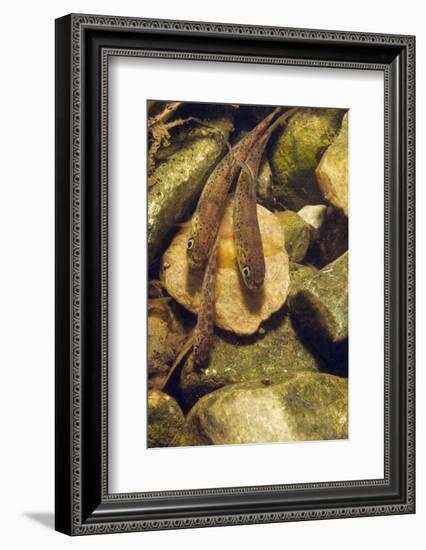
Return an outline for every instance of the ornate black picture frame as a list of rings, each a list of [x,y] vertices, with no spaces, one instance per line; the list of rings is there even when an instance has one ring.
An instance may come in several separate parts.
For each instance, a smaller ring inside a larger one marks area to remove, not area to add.
[[[73,14],[56,20],[56,530],[74,535],[319,519],[415,513],[414,405],[414,237],[415,105],[415,37],[407,36],[160,20]],[[107,350],[107,227],[107,134],[108,112],[107,81],[109,57],[119,55],[159,58],[277,64],[382,71],[384,75],[385,163],[385,294],[384,479],[307,484],[239,487],[146,493],[112,494],[108,492],[107,448],[108,361]]]

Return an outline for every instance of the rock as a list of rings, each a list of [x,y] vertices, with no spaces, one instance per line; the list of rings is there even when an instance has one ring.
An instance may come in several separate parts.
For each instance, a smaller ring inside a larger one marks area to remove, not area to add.
[[[148,281],[148,300],[153,299],[166,298],[167,294],[162,283],[158,280],[153,279]]]
[[[312,372],[295,373],[279,384],[273,385],[257,382],[230,385],[207,395],[197,402],[188,415],[183,428],[174,441],[174,445],[184,446],[284,442],[347,439],[348,435],[348,400],[347,379],[327,374]]]
[[[259,168],[257,187],[257,194],[258,200],[264,207],[273,206],[268,204],[269,198],[271,197],[272,189],[272,173],[269,161],[265,156]]]
[[[172,441],[184,424],[184,416],[176,400],[170,396],[158,390],[153,390],[148,393],[148,439],[147,446],[150,448],[170,446]]]
[[[293,262],[299,263],[303,261],[309,248],[311,240],[311,230],[309,224],[304,221],[297,213],[290,210],[282,212],[275,212],[275,215],[284,229],[285,245],[290,260]]]
[[[328,208],[324,205],[306,205],[297,214],[311,227],[312,235],[314,240],[318,240],[321,234],[321,230],[324,223],[325,217]]]
[[[343,210],[344,214],[348,217],[348,113],[346,113],[343,118],[340,132],[334,142],[328,148],[324,154],[316,170],[316,175],[319,186],[326,201],[339,209]]]
[[[300,370],[318,370],[320,365],[318,359],[303,345],[296,332],[288,312],[285,307],[263,326],[264,334],[260,334],[247,338],[236,337],[230,334],[218,333],[215,338],[209,364],[207,369],[197,369],[193,363],[192,354],[187,360],[182,370],[180,381],[180,389],[186,405],[190,406],[203,395],[226,385],[253,380],[265,380],[275,383],[292,372]]]
[[[183,145],[193,142],[198,139],[208,137],[220,137],[219,133],[215,136],[216,129],[222,132],[223,136],[228,138],[233,129],[233,110],[228,106],[218,106],[218,109],[201,109],[198,113],[194,111],[192,104],[187,113],[187,108],[184,103],[180,110],[183,124],[173,127],[170,131],[170,142],[165,146],[160,147],[156,154],[156,160],[160,162],[165,161],[181,149]],[[185,119],[186,115],[191,116],[191,114],[199,119],[199,122],[195,120],[191,122],[191,119]],[[175,120],[172,124],[176,124]]]
[[[298,291],[307,281],[318,273],[318,269],[316,267],[309,265],[303,265],[295,263],[292,263],[290,267],[290,288],[288,296],[288,300],[290,300],[290,297],[295,295]]]
[[[323,227],[321,239],[319,245],[320,259],[322,265],[326,265],[342,255],[342,254],[348,250],[348,219],[342,211],[332,207],[328,207]]]
[[[297,211],[307,204],[322,204],[324,200],[315,176],[315,171],[325,147],[332,143],[340,128],[343,111],[338,109],[301,109],[293,115],[284,129],[272,140],[268,149],[273,178],[273,187],[270,202],[278,208],[286,208]]]
[[[172,307],[167,298],[159,298],[148,301],[148,344],[147,348],[148,370],[148,388],[162,388],[170,368],[175,358],[179,352],[187,336],[186,331],[182,324],[176,309]]]
[[[221,240],[219,249],[216,285],[215,322],[217,326],[240,335],[250,335],[257,331],[261,323],[282,307],[286,300],[289,284],[289,270],[288,257],[284,247],[284,240],[282,228],[272,213],[258,205],[258,216],[265,257],[266,270],[263,288],[258,293],[248,290],[241,278],[236,261],[236,252],[233,237],[233,197],[229,197],[220,230]],[[168,293],[187,309],[195,314],[198,310],[203,271],[190,269],[187,260],[187,241],[191,227],[187,224],[178,233],[163,256],[161,277]]]
[[[150,264],[158,257],[172,229],[185,215],[196,201],[209,175],[226,150],[226,146],[219,136],[214,134],[207,128],[203,129],[197,128],[196,132],[198,137],[184,141],[181,147],[164,162],[157,167],[152,177],[156,183],[148,194],[148,237],[148,260]],[[228,129],[223,135],[227,138],[233,123],[229,122]],[[223,127],[222,121],[218,127]]]
[[[313,277],[306,280],[296,293],[292,294],[289,304],[292,315],[297,319],[297,323],[306,341],[311,343],[327,361],[344,361],[347,357],[348,329],[348,253],[346,253],[322,269]]]

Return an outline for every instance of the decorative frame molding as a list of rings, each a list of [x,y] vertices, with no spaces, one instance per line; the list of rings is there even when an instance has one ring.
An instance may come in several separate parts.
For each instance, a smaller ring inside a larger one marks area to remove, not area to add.
[[[252,26],[85,15],[70,15],[56,21],[56,331],[56,529],[73,535],[255,523],[410,513],[414,513],[414,384],[414,299],[415,45],[414,37],[406,36]],[[107,139],[108,109],[108,58],[116,55],[177,59],[294,65],[383,71],[385,80],[385,390],[384,480],[374,480],[148,493],[108,494],[107,455],[108,356],[107,351],[108,282],[107,277],[108,255],[108,165]],[[172,508],[177,497],[188,499],[187,509]],[[206,51],[200,51],[200,38],[211,39]],[[212,497],[216,507],[213,513],[204,510],[212,507]],[[94,373],[87,377],[89,365]],[[329,504],[320,501],[327,495]]]

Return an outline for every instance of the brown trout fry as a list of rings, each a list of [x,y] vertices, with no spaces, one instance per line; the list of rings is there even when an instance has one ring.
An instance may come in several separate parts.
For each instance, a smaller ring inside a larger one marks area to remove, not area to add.
[[[238,180],[235,195],[233,217],[234,237],[237,253],[237,260],[240,272],[246,286],[251,290],[256,290],[262,287],[265,275],[265,260],[257,213],[257,181],[260,164],[266,145],[273,131],[293,114],[297,109],[290,109],[278,118],[263,134],[249,152],[245,162],[248,170],[241,170]]]
[[[206,262],[216,238],[223,213],[228,191],[240,167],[240,163],[245,160],[249,151],[268,127],[275,116],[282,108],[278,107],[255,127],[252,131],[239,141],[217,165],[209,177],[204,187],[198,202],[196,210],[192,218],[192,230],[187,245],[188,260],[190,267],[199,268]]]
[[[215,316],[215,292],[219,242],[219,236],[215,242],[204,273],[201,291],[201,298],[196,325],[193,337],[193,350],[194,364],[199,367],[205,366],[208,361],[213,340]]]

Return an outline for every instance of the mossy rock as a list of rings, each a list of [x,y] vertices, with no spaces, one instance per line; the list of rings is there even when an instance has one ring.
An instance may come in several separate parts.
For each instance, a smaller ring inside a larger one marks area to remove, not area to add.
[[[286,208],[297,211],[307,204],[320,204],[325,202],[315,176],[315,170],[325,149],[333,142],[340,129],[343,111],[339,109],[300,109],[289,121],[284,130],[282,130],[272,142],[269,148],[269,156],[273,178],[272,196],[270,198],[271,203],[278,208]]]
[[[150,264],[158,257],[165,246],[171,231],[188,213],[200,194],[209,175],[226,151],[226,146],[223,140],[208,129],[195,128],[196,137],[192,136],[188,141],[184,141],[182,146],[164,162],[157,167],[152,176],[155,184],[148,194],[148,260]],[[224,134],[225,139],[228,139],[232,124],[230,119],[227,130]],[[218,125],[223,130],[222,119]],[[174,147],[173,141],[171,147]]]
[[[312,232],[310,226],[297,213],[290,210],[282,212],[275,212],[276,217],[280,223],[284,230],[285,246],[290,260],[298,263],[302,262],[306,255],[310,245]]]
[[[315,267],[310,265],[304,265],[296,263],[292,263],[290,266],[290,288],[288,296],[288,300],[298,292],[308,280],[317,274],[319,270]]]
[[[348,387],[346,379],[323,373],[307,372],[294,373],[283,382],[273,385],[260,381],[229,385],[205,396],[195,405],[186,418],[185,425],[172,444],[179,446],[213,445],[284,442],[346,439],[348,435]]]
[[[324,154],[316,170],[316,175],[319,186],[326,201],[335,207],[342,210],[347,217],[348,215],[348,114],[346,113],[343,118],[340,132],[336,139],[328,148]]]
[[[290,298],[288,302],[290,309],[305,340],[315,347],[326,361],[347,361],[348,329],[348,253],[346,253],[319,271],[314,277],[308,278]]]
[[[153,390],[148,393],[148,440],[147,445],[149,448],[166,447],[170,445],[173,439],[182,427],[184,423],[184,416],[178,404],[174,398],[158,390]]]
[[[262,327],[262,334],[244,338],[231,335],[222,331],[216,333],[208,367],[204,369],[195,368],[191,354],[182,369],[180,381],[180,391],[187,406],[192,406],[195,401],[205,394],[230,384],[252,380],[263,380],[271,383],[275,383],[292,372],[302,370],[310,370],[317,371],[320,367],[320,362],[311,351],[304,346],[297,333],[288,312],[285,307]]]

